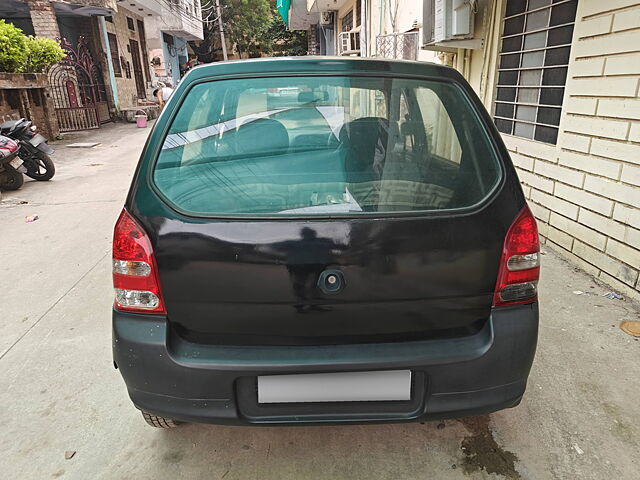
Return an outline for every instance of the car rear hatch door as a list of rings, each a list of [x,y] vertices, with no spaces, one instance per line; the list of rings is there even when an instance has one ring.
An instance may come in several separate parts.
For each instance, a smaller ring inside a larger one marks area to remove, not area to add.
[[[466,335],[478,330],[489,317],[505,232],[525,201],[511,167],[500,158],[501,148],[472,94],[460,82],[381,77],[308,77],[237,79],[201,83],[176,95],[184,97],[148,175],[139,180],[130,207],[148,232],[153,242],[168,319],[179,334],[196,342],[239,344],[318,344],[387,341]],[[295,88],[299,95],[274,96],[277,88]]]

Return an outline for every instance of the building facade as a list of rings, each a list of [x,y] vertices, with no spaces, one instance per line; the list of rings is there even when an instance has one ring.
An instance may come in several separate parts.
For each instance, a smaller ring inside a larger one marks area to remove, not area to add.
[[[154,75],[159,81],[170,82],[174,87],[179,81],[189,60],[188,41],[204,39],[201,6],[199,0],[172,0],[166,2],[162,2],[161,15],[148,17],[145,20],[150,60]]]
[[[640,48],[640,2],[629,0],[378,0],[345,1],[307,0],[308,12],[316,12],[318,34],[320,47],[312,53],[372,56],[439,61],[457,68],[470,83],[492,115],[515,164],[528,201],[538,220],[542,241],[622,294],[640,301]],[[322,47],[322,22],[335,32],[334,50]],[[417,35],[419,52],[415,53],[408,35]],[[389,35],[403,37],[399,45],[389,40]],[[295,16],[295,0],[289,14]]]
[[[148,57],[147,42],[144,23],[146,17],[159,15],[160,9],[143,9],[134,0],[120,3],[118,10],[111,15],[97,18],[102,40],[102,50],[100,54],[109,76],[116,107],[122,112],[129,108],[135,108],[149,99],[152,92],[153,79],[151,67]],[[157,8],[153,3],[149,2],[151,6]]]
[[[160,81],[178,84],[182,68],[188,63],[187,40],[203,38],[199,0],[63,0],[59,1],[41,0],[3,0],[0,4],[0,17],[22,29],[25,34],[59,39],[70,53],[65,61],[49,70],[50,88],[61,131],[96,128],[101,124],[116,117],[132,118],[136,111],[141,109],[152,111],[153,91]]]
[[[473,50],[466,56],[468,65],[457,65],[466,69],[468,79],[492,114],[515,163],[529,203],[537,218],[543,240],[564,256],[628,297],[640,299],[640,51],[640,4],[631,0],[569,0],[557,2],[529,0],[500,0],[487,4],[482,14],[486,23],[484,49]]]
[[[348,0],[291,0],[288,4],[288,15],[282,15],[291,30],[308,30],[309,55],[367,56],[439,62],[438,53],[421,49],[422,39],[421,21],[422,15],[422,2]]]

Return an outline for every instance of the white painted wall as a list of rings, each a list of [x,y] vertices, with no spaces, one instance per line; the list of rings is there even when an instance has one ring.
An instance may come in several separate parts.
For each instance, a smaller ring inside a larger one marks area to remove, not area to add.
[[[367,7],[369,11],[370,19],[370,51],[374,56],[376,52],[376,37],[380,34],[387,34],[397,32],[406,32],[412,29],[413,23],[417,21],[421,26],[423,15],[423,0],[370,0]],[[435,52],[420,49],[418,55],[418,60],[440,63]],[[420,27],[419,32],[419,45],[422,45],[422,30]],[[395,21],[392,21],[392,16]]]

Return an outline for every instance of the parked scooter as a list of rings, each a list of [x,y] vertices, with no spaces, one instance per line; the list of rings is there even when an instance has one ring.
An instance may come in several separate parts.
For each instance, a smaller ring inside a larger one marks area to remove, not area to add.
[[[0,135],[0,190],[16,190],[20,188],[24,182],[23,173],[27,171],[23,164],[23,160],[19,156],[20,147],[17,142],[7,137]]]
[[[46,181],[51,179],[55,173],[55,166],[49,155],[55,152],[47,143],[47,139],[42,135],[37,132],[37,128],[31,121],[21,118],[22,119],[9,121],[0,124],[0,134],[8,137],[18,142],[21,147],[18,154],[23,161],[26,169],[26,175],[38,181]]]

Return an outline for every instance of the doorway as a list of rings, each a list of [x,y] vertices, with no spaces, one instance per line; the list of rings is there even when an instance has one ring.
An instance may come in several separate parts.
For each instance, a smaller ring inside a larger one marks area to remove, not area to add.
[[[146,91],[145,84],[142,67],[138,42],[135,40],[130,39],[130,47],[132,59],[134,76],[138,97],[143,99],[146,98]]]

